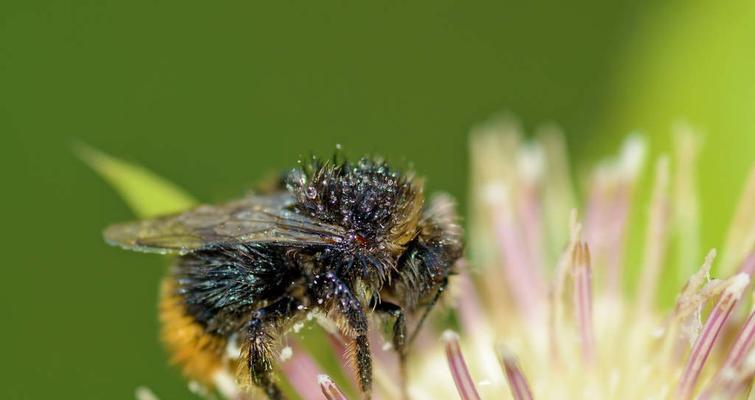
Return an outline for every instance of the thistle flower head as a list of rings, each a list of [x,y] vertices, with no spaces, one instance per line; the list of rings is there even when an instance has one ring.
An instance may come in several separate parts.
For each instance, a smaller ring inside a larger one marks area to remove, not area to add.
[[[720,258],[713,249],[704,258],[699,247],[699,213],[695,183],[695,166],[700,139],[686,126],[676,128],[674,153],[654,160],[650,174],[652,182],[649,200],[645,205],[634,200],[647,155],[644,139],[636,134],[627,138],[618,155],[602,161],[585,175],[584,204],[577,203],[563,139],[553,128],[526,141],[509,121],[495,121],[478,129],[471,138],[471,174],[468,264],[456,289],[455,304],[459,319],[459,334],[443,334],[450,374],[461,399],[494,398],[655,399],[728,398],[749,392],[755,367],[752,343],[755,336],[755,322],[748,304],[752,293],[750,280],[755,262],[755,169],[751,172]],[[454,398],[453,387],[413,381],[416,398]],[[627,247],[629,233],[637,226],[644,227],[644,238],[636,248]],[[671,288],[677,292],[673,307],[660,306],[659,295]],[[438,361],[427,355],[418,370],[436,370]],[[710,270],[715,264],[718,278],[711,278]]]

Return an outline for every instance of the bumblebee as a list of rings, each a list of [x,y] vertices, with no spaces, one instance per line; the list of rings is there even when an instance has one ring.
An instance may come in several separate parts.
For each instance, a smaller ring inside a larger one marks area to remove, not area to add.
[[[283,175],[276,187],[223,204],[204,205],[180,214],[111,226],[103,233],[108,243],[130,250],[178,255],[162,286],[160,313],[163,340],[175,361],[189,378],[210,384],[215,372],[234,363],[240,379],[260,388],[271,400],[284,398],[275,379],[275,362],[282,336],[310,313],[318,313],[335,324],[349,347],[361,393],[369,399],[372,385],[372,360],[368,338],[371,313],[393,324],[388,339],[399,356],[402,372],[409,346],[429,312],[447,287],[454,263],[462,256],[463,244],[453,201],[446,195],[436,195],[425,205],[422,181],[411,171],[399,172],[377,157],[364,157],[354,162],[334,158],[326,161],[313,157]],[[228,346],[239,346],[242,355],[235,362],[226,356]],[[411,332],[407,330],[408,320],[416,321]]]

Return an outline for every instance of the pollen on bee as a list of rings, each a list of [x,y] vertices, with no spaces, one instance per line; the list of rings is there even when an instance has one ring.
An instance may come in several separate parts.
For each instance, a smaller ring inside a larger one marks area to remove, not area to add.
[[[226,355],[231,359],[239,359],[241,356],[241,349],[238,344],[237,335],[232,335],[227,342],[226,349]]]
[[[285,346],[281,351],[279,357],[281,362],[289,360],[293,355],[293,349],[289,346]]]
[[[138,387],[135,392],[135,398],[138,400],[158,400],[158,398],[149,388],[145,387],[141,386],[143,387]]]

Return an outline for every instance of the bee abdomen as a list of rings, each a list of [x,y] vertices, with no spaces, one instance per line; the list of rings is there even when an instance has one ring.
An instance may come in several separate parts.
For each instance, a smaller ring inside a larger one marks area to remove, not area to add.
[[[208,248],[179,258],[174,273],[177,285],[176,291],[183,299],[187,313],[209,333],[220,336],[226,337],[238,332],[254,310],[265,304],[266,300],[278,297],[285,289],[284,283],[291,270],[281,255],[278,247],[254,245],[227,245]]]
[[[223,368],[223,356],[226,346],[226,339],[209,333],[187,312],[183,298],[176,294],[176,283],[173,276],[167,276],[162,282],[159,316],[161,324],[161,337],[170,354],[171,362],[180,366],[184,374],[190,378],[206,384],[212,384],[213,376]]]

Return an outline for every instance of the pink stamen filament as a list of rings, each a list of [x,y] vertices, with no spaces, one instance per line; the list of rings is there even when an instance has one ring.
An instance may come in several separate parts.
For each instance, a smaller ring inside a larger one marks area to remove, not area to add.
[[[739,369],[750,350],[755,339],[755,311],[752,311],[740,331],[728,355],[726,360],[718,371],[708,387],[699,399],[707,399],[712,397],[714,393],[720,390],[730,393],[737,390],[741,382],[733,382],[726,378],[726,375]]]
[[[462,268],[458,268],[462,271],[458,276],[457,283],[457,287],[461,288],[461,292],[466,294],[463,296],[459,296],[458,303],[458,312],[463,331],[468,332],[474,332],[478,330],[485,321],[486,316],[482,315],[482,308],[476,292],[474,284],[471,279],[466,264]]]
[[[755,250],[751,251],[741,264],[739,272],[747,273],[751,279],[755,273]]]
[[[640,312],[648,312],[654,307],[659,278],[665,254],[669,216],[668,184],[669,174],[668,158],[662,157],[658,162],[656,169],[656,174],[649,214],[649,218],[646,235],[644,261],[640,277],[637,305]]]
[[[577,316],[577,320],[579,331],[581,348],[583,359],[586,363],[592,363],[594,356],[594,350],[595,342],[593,329],[592,300],[591,270],[589,249],[586,243],[582,243],[575,246],[573,254],[573,263],[574,303]]]
[[[607,293],[615,297],[620,295],[621,286],[622,264],[624,253],[624,239],[629,208],[630,204],[631,186],[625,183],[601,183],[596,182],[593,186],[587,208],[585,220],[585,237],[587,242],[591,243],[598,263],[606,266],[605,285]],[[611,188],[611,184],[616,186]]]
[[[543,271],[543,248],[544,239],[542,229],[542,199],[540,191],[538,187],[532,185],[523,187],[521,211],[522,219],[521,224],[528,253],[528,258],[531,263],[530,267],[537,271]]]
[[[739,367],[747,355],[755,339],[755,312],[752,312],[743,326],[722,368],[722,369],[729,368],[735,368]]]
[[[503,368],[514,400],[533,400],[532,393],[529,384],[520,367],[516,358],[512,355],[507,354],[502,350],[499,354],[499,360]]]
[[[316,363],[309,354],[295,343],[292,343],[292,358],[280,363],[281,370],[286,376],[298,394],[315,393],[317,388],[312,377],[318,376],[320,369]]]
[[[563,298],[564,288],[569,271],[572,264],[573,253],[576,247],[580,244],[579,239],[581,236],[582,225],[577,221],[577,210],[572,208],[570,218],[570,240],[568,246],[561,255],[556,266],[554,279],[549,296],[549,304],[550,306],[548,322],[550,355],[553,367],[560,366],[561,360],[559,338],[562,322]]]
[[[541,278],[529,259],[527,249],[521,240],[521,233],[517,230],[513,219],[505,209],[494,209],[493,214],[493,221],[496,235],[499,241],[499,247],[504,260],[504,272],[512,294],[525,317],[535,317],[541,314],[544,296],[544,289]]]
[[[686,399],[690,397],[692,393],[698,378],[706,361],[726,322],[730,316],[741,295],[741,294],[749,280],[746,274],[741,274],[734,277],[731,284],[724,292],[710,314],[703,328],[694,345],[687,363],[681,378],[677,392],[677,398]],[[745,285],[741,284],[743,279],[745,280]]]
[[[445,343],[445,350],[450,371],[458,392],[462,400],[481,400],[477,390],[469,372],[460,347],[458,335],[450,330],[443,333],[443,339]]]
[[[318,376],[318,382],[321,390],[324,396],[328,400],[348,400],[348,399],[328,375],[323,374]]]

